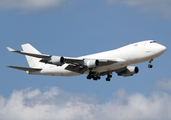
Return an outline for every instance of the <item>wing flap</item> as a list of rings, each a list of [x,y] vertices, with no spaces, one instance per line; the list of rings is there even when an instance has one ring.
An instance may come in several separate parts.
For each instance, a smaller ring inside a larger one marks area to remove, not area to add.
[[[100,73],[101,76],[107,75],[113,72],[116,72],[118,74],[123,72],[128,68],[124,67],[122,68],[121,68],[109,71],[105,71]]]
[[[6,66],[8,67],[20,70],[27,71],[39,71],[43,69],[40,68],[31,68],[25,67],[13,66]]]
[[[84,63],[84,59],[75,58],[65,57],[64,56],[65,62],[66,63],[76,65],[82,65]]]
[[[78,65],[68,65],[65,69],[70,71],[82,74],[86,71],[87,71],[87,67],[83,67]]]
[[[84,64],[84,60],[89,61],[87,60],[92,60],[94,59],[89,59],[85,58],[87,59],[81,58],[83,59],[78,58],[74,58],[64,57],[65,58],[65,62],[69,64],[78,65],[83,65]],[[110,65],[118,62],[116,59],[98,59],[100,63],[99,67],[100,66]]]
[[[116,60],[99,60],[100,64],[100,66],[104,66],[113,64],[119,62]]]

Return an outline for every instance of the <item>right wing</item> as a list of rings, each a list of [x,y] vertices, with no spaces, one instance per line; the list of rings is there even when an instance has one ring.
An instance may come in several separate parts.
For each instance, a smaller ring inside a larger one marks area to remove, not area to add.
[[[119,75],[117,76],[122,76],[126,77],[133,76],[133,75],[138,73],[139,72],[139,68],[135,66],[127,66],[122,68],[121,68],[110,71],[101,72],[100,75],[103,76],[109,74],[113,72],[115,72]]]
[[[86,71],[90,69],[85,65],[84,64],[85,60],[86,62],[90,60],[96,60],[94,59],[80,59],[74,58],[76,59],[72,58],[72,61],[69,60],[68,62],[66,59],[66,63],[70,63],[69,64],[65,69],[70,71],[80,73],[82,74]],[[98,59],[99,63],[99,66],[96,67],[105,66],[110,65],[118,62],[115,58],[114,60],[110,59],[106,60],[108,59]]]

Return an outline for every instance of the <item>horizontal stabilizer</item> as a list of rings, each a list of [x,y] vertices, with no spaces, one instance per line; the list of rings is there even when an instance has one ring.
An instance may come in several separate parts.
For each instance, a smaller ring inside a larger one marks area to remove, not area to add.
[[[40,68],[32,68],[24,67],[12,66],[6,66],[8,67],[20,70],[27,71],[39,71],[43,69]]]

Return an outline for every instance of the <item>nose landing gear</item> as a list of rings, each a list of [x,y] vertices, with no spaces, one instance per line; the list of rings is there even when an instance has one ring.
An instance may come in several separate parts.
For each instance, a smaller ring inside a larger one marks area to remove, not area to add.
[[[108,74],[106,80],[106,81],[110,81],[110,78],[112,78],[112,75]]]
[[[151,63],[153,60],[152,58],[149,62],[150,64],[148,66],[149,68],[153,68],[153,65]]]

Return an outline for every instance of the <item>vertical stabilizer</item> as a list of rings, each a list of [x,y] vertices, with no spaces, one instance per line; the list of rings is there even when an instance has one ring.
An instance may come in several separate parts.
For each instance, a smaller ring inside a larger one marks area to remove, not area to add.
[[[25,55],[29,65],[31,68],[34,67],[39,67],[43,65],[45,64],[38,61],[40,61],[40,58],[33,57]],[[33,47],[33,46],[28,43],[26,44],[21,45],[24,52],[33,53],[38,54],[42,54],[37,50]]]

